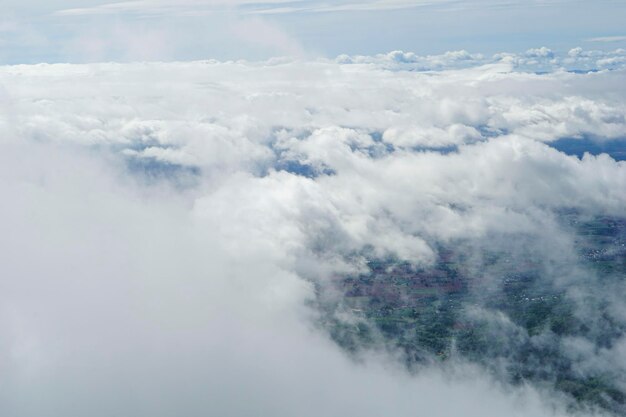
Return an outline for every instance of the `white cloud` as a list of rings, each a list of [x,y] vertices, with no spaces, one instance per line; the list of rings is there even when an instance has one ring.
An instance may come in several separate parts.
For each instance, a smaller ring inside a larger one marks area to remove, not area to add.
[[[529,57],[508,55],[491,59],[462,52],[426,57],[396,52],[373,57],[343,57],[338,60],[275,60],[267,62],[214,62],[12,66],[0,67],[0,193],[5,204],[0,205],[0,249],[5,259],[0,266],[0,414],[15,416],[195,415],[271,416],[394,415],[485,416],[568,415],[557,394],[528,386],[510,387],[463,363],[429,367],[412,376],[382,352],[370,352],[356,364],[312,325],[317,313],[306,305],[315,295],[313,284],[361,266],[353,257],[366,247],[381,256],[392,254],[421,265],[433,261],[435,243],[497,235],[531,234],[550,244],[566,238],[554,222],[553,211],[571,207],[591,213],[625,215],[626,165],[605,155],[574,158],[544,144],[562,137],[590,137],[608,142],[626,136],[623,68],[579,75],[560,70],[543,74],[514,71],[514,62]],[[582,343],[567,345],[583,371],[596,365]],[[179,188],[176,168],[197,168],[195,182]],[[164,181],[145,181],[151,170],[164,170]],[[610,352],[602,352],[594,359],[606,367]],[[492,318],[505,330],[512,325],[503,317]],[[432,66],[428,72],[411,71],[411,65]],[[531,58],[554,58],[542,49]],[[457,147],[454,153],[437,152],[441,147]],[[621,342],[611,353],[623,356]]]
[[[169,416],[183,412],[191,417],[209,414],[230,415],[327,416],[357,412],[362,415],[413,415],[417,408],[435,415],[501,416],[506,415],[554,415],[536,392],[528,387],[510,392],[501,389],[477,370],[459,368],[452,374],[434,369],[413,377],[381,358],[371,357],[364,366],[353,363],[325,338],[308,327],[304,301],[312,296],[311,287],[292,272],[292,245],[303,240],[299,214],[310,220],[298,189],[306,184],[295,176],[278,175],[265,179],[247,177],[233,178],[213,192],[207,190],[190,211],[184,196],[136,189],[99,160],[55,145],[3,144],[1,193],[9,204],[2,205],[3,235],[0,245],[7,261],[2,264],[1,354],[4,370],[0,379],[0,409],[4,415],[105,416],[117,412],[136,415]]]
[[[250,6],[262,5],[265,7],[279,7],[283,4],[294,3],[287,0],[272,0],[260,2],[256,0],[180,0],[176,1],[168,0],[135,0],[133,1],[125,1],[111,2],[85,7],[72,8],[57,10],[54,14],[58,16],[112,15],[113,14],[132,14],[150,16],[169,14],[182,14],[195,13],[218,12],[243,6],[252,5]]]
[[[606,36],[604,37],[600,37],[590,38],[585,41],[589,42],[596,42],[607,43],[624,41],[626,40],[626,36]]]
[[[285,0],[271,0],[267,1],[251,0],[134,0],[130,1],[100,2],[93,4],[88,3],[83,7],[62,8],[53,13],[58,16],[77,16],[131,14],[143,16],[150,16],[174,14],[191,15],[220,12],[226,10],[240,9],[243,13],[256,14],[328,13],[341,12],[386,11],[422,8],[457,12],[472,9],[486,10],[502,8],[539,7],[579,2],[575,0],[559,0],[522,2],[518,1],[498,0],[477,0],[462,2],[451,0],[369,0],[361,1],[357,0],[345,1]]]

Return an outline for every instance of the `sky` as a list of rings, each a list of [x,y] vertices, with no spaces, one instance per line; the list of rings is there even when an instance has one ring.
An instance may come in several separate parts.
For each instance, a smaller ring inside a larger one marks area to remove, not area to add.
[[[240,59],[257,60],[277,56],[333,57],[342,54],[370,55],[399,49],[426,55],[464,49],[474,53],[518,52],[543,46],[562,52],[574,47],[607,50],[625,47],[626,1],[622,0],[533,0],[529,1],[507,0],[432,0],[428,1],[384,0],[341,1],[167,0],[101,1],[95,0],[4,0],[0,6],[0,63],[134,61],[157,60]]]

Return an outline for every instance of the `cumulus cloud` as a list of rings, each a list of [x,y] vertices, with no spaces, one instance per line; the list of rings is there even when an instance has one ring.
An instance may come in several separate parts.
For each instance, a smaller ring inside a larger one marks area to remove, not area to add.
[[[554,72],[559,70],[574,72],[588,72],[606,69],[618,69],[623,67],[625,51],[621,48],[610,51],[588,50],[578,47],[570,49],[567,54],[558,53],[546,47],[540,48],[532,48],[522,53],[497,53],[490,57],[480,54],[473,54],[463,50],[447,52],[443,54],[422,56],[411,52],[395,51],[385,54],[380,54],[372,56],[352,56],[344,54],[337,57],[336,61],[345,64],[373,64],[391,70],[433,71],[456,69],[465,69],[485,65],[489,65],[493,72],[510,72],[511,70],[537,73]],[[485,74],[484,68],[481,72]]]
[[[548,270],[568,262],[573,239],[554,218],[558,210],[573,209],[591,215],[626,216],[626,164],[606,154],[573,157],[550,146],[561,138],[606,143],[626,137],[626,108],[622,67],[581,74],[560,69],[543,74],[521,70],[519,60],[556,60],[555,54],[543,47],[524,54],[488,58],[459,51],[429,58],[399,51],[372,57],[340,57],[336,60],[290,60],[219,62],[10,66],[0,67],[0,193],[3,197],[0,280],[0,412],[12,416],[148,415],[319,416],[348,415],[414,415],[416,411],[438,416],[569,415],[571,400],[544,385],[511,385],[460,358],[411,373],[397,361],[397,352],[373,349],[355,359],[340,349],[317,324],[322,313],[314,308],[319,289],[335,277],[365,270],[364,257],[399,258],[418,268],[434,264],[440,244],[517,245],[506,237],[531,238]],[[625,352],[623,340],[598,350],[588,339],[568,338],[557,343],[578,372],[588,374],[605,370]],[[469,319],[491,323],[494,334],[507,334],[513,343],[550,344],[549,334],[529,336],[503,314],[477,307],[468,314]],[[593,294],[615,320],[625,320],[611,294],[624,294],[618,285]],[[569,291],[572,283],[598,284],[574,266],[571,273],[546,275]],[[587,297],[573,292],[568,295],[582,316]],[[588,56],[576,49],[568,59]]]
[[[162,416],[215,414],[241,416],[259,414],[307,416],[390,413],[411,416],[417,408],[439,415],[499,415],[552,414],[535,391],[529,388],[511,393],[500,389],[479,371],[471,368],[455,376],[433,370],[414,378],[387,361],[373,358],[364,365],[356,365],[307,323],[312,313],[303,302],[313,296],[311,286],[293,273],[293,255],[303,248],[302,225],[297,223],[303,193],[291,194],[289,183],[303,181],[285,174],[272,179],[236,178],[192,202],[172,190],[138,190],[98,157],[67,149],[23,144],[3,144],[1,191],[9,204],[3,205],[4,231],[1,248],[7,259],[2,268],[2,363],[0,406],[3,414],[14,416],[64,416],[125,414]],[[491,400],[477,403],[474,398],[488,395]]]

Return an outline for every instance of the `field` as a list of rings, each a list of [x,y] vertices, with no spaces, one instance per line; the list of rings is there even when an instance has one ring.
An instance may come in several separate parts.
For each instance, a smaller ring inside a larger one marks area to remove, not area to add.
[[[610,373],[586,373],[581,371],[581,362],[566,349],[572,340],[583,341],[597,349],[610,349],[626,331],[612,315],[606,292],[613,286],[621,286],[626,279],[626,219],[610,217],[587,218],[579,213],[565,211],[558,214],[562,229],[573,237],[574,258],[561,259],[528,251],[534,240],[503,246],[499,250],[490,245],[477,246],[467,242],[438,247],[438,260],[426,269],[392,259],[369,259],[367,272],[335,278],[331,291],[323,286],[318,286],[318,301],[325,312],[322,321],[336,342],[355,355],[362,350],[382,347],[400,351],[409,369],[418,369],[420,364],[459,358],[483,365],[493,372],[515,383],[529,382],[553,388],[570,396],[573,408],[597,406],[616,412],[626,412],[626,393],[621,375]],[[592,309],[583,311],[581,305],[593,305]]]

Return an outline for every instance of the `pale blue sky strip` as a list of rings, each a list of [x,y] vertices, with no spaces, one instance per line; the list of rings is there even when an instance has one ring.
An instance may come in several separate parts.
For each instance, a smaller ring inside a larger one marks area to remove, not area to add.
[[[342,54],[370,55],[399,49],[420,54],[433,54],[462,49],[475,53],[519,52],[544,46],[563,53],[573,48],[612,50],[626,47],[626,0],[598,0],[594,1],[566,0],[525,1],[509,0],[417,0],[291,1],[283,0],[140,0],[115,2],[92,0],[4,0],[0,6],[0,63],[64,62],[218,59],[263,59],[275,56],[333,57]]]

